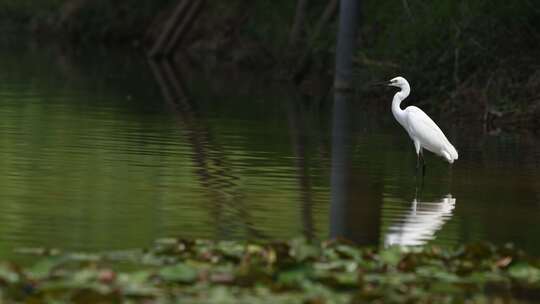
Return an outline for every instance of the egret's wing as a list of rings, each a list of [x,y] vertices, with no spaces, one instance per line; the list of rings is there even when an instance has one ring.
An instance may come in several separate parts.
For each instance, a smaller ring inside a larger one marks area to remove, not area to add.
[[[444,134],[432,119],[424,112],[419,108],[414,106],[410,106],[405,109],[407,112],[408,125],[409,129],[409,134],[417,139],[423,147],[435,153],[450,146],[452,146]]]

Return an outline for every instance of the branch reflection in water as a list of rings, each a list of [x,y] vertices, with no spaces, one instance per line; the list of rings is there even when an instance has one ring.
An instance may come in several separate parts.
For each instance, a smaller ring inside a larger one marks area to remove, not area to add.
[[[405,215],[402,221],[390,226],[385,237],[385,245],[418,246],[423,245],[436,238],[436,234],[452,216],[456,204],[456,200],[450,193],[438,201],[432,202],[418,202],[416,198],[413,200],[410,212]]]
[[[184,135],[192,150],[191,155],[196,168],[195,172],[201,185],[208,190],[210,200],[207,202],[211,204],[205,207],[213,221],[207,224],[216,229],[215,234],[219,239],[232,238],[236,230],[242,230],[246,232],[248,238],[257,238],[264,237],[264,234],[255,228],[249,208],[246,208],[242,190],[239,186],[239,177],[234,174],[232,166],[228,158],[228,154],[225,148],[212,140],[212,135],[205,121],[198,112],[196,101],[191,98],[181,76],[190,73],[182,73],[176,62],[165,59],[157,61],[150,59],[148,63],[160,88],[164,99],[170,111],[175,114],[179,125],[184,131]]]

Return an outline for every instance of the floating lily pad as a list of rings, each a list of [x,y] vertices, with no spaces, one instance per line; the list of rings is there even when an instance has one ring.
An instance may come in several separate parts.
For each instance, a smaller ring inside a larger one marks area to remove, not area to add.
[[[160,277],[166,281],[172,282],[183,283],[192,283],[196,281],[198,277],[198,273],[197,269],[183,263],[180,263],[175,265],[163,267],[158,273]]]

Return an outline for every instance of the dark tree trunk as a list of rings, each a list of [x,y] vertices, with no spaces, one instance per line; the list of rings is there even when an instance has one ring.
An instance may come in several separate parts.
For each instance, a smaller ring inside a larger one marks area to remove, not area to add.
[[[289,48],[292,50],[299,45],[299,42],[302,34],[305,29],[305,21],[307,13],[308,0],[298,0],[297,3],[296,12],[294,22],[292,26],[289,38]]]
[[[340,7],[338,40],[336,54],[336,65],[334,85],[336,89],[351,89],[352,83],[352,64],[357,32],[358,21],[360,0],[341,0]]]
[[[332,20],[336,13],[339,0],[331,0],[326,7],[319,20],[317,24],[313,34],[309,38],[308,45],[305,52],[300,59],[293,74],[293,79],[295,83],[299,83],[303,79],[305,75],[308,71],[310,66],[311,58],[314,44],[315,44],[325,26]]]

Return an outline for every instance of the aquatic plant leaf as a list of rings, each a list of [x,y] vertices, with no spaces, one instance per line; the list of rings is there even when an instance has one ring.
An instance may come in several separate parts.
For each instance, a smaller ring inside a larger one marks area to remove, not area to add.
[[[14,284],[19,282],[21,278],[20,279],[20,274],[14,269],[13,265],[11,265],[7,263],[1,263],[0,266],[0,282],[2,282],[10,284]]]
[[[128,273],[123,273],[119,275],[118,280],[120,283],[127,284],[143,284],[147,283],[152,276],[154,274],[148,270],[139,270],[141,271],[136,271]]]
[[[540,269],[524,263],[522,263],[511,266],[508,271],[509,275],[514,279],[519,280],[525,282],[529,284],[533,284],[540,283]]]
[[[51,275],[52,270],[58,267],[64,263],[65,259],[61,258],[55,257],[53,258],[46,258],[41,260],[30,268],[28,272],[31,278],[36,280],[40,280],[46,278]]]
[[[453,273],[448,272],[444,269],[439,268],[431,266],[423,266],[417,268],[416,273],[418,275],[431,280],[435,280],[440,282],[451,283],[455,283],[460,281],[460,277]]]
[[[295,239],[290,242],[290,255],[295,258],[298,262],[302,262],[308,259],[313,259],[319,255],[319,249],[314,246],[310,244],[304,239]]]
[[[262,247],[258,246],[254,247],[253,246],[246,249],[245,245],[237,242],[227,241],[222,241],[217,244],[216,248],[216,252],[217,252],[223,257],[229,260],[234,261],[239,261],[242,257],[245,252],[245,250],[254,252],[258,252],[262,251]]]
[[[396,267],[400,261],[402,257],[401,250],[400,248],[396,246],[397,247],[391,247],[386,249],[380,253],[379,258],[380,256],[380,261],[390,266]]]
[[[300,265],[286,271],[283,271],[278,274],[277,282],[281,285],[290,288],[298,288],[304,280],[307,280],[311,275],[313,271],[312,268],[305,265]]]
[[[162,278],[166,281],[182,283],[192,283],[196,281],[198,277],[198,271],[194,268],[190,266],[183,263],[181,263],[171,266],[167,266],[161,269],[158,274]]]
[[[361,260],[361,252],[357,248],[350,246],[342,244],[335,246],[335,250],[339,257],[343,259],[352,259],[357,261]]]

